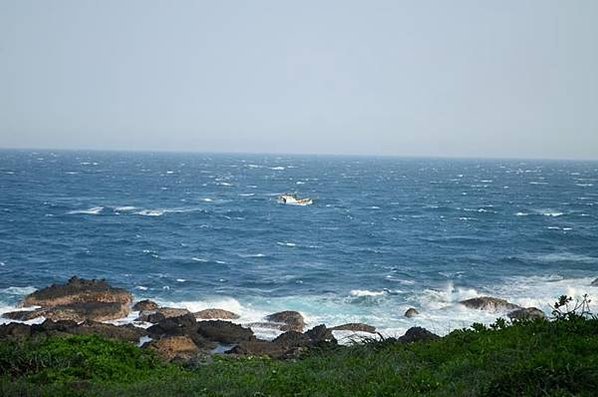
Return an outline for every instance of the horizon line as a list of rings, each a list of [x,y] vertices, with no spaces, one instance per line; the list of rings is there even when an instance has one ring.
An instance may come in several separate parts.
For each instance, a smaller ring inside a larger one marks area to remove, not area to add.
[[[252,155],[275,156],[302,156],[325,157],[348,157],[401,159],[399,158],[412,159],[464,160],[488,160],[529,161],[569,161],[592,162],[598,162],[598,158],[552,157],[531,157],[509,156],[489,156],[485,157],[469,155],[432,155],[416,154],[412,155],[406,154],[374,154],[352,153],[317,153],[295,152],[255,152],[233,151],[210,151],[170,149],[128,149],[114,148],[110,149],[92,148],[63,148],[41,147],[6,147],[0,146],[0,151],[42,151],[75,152],[136,153],[160,154],[164,153],[177,154],[229,155]]]

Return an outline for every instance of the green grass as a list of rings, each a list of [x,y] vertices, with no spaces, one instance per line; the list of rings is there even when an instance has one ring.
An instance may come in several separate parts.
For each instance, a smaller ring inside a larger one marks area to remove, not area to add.
[[[213,363],[189,368],[162,363],[153,354],[126,343],[108,341],[92,336],[79,336],[33,340],[19,343],[6,341],[0,342],[0,396],[17,396],[151,396],[204,395],[227,396],[376,396],[407,395],[472,396],[561,396],[578,395],[595,396],[598,392],[598,319],[572,319],[567,320],[528,322],[506,327],[498,326],[493,330],[476,325],[476,329],[456,331],[439,341],[406,345],[389,340],[323,351],[315,351],[298,361],[279,361],[260,358],[216,358]]]

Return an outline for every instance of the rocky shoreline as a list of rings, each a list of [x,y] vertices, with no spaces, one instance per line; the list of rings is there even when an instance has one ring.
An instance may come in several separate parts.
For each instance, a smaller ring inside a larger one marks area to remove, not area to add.
[[[68,335],[99,335],[107,338],[137,343],[143,348],[155,350],[157,354],[169,361],[190,361],[220,353],[242,356],[269,356],[273,358],[293,358],[314,347],[326,348],[338,344],[332,331],[348,331],[378,337],[375,326],[359,323],[350,323],[328,327],[322,324],[306,330],[305,318],[297,311],[282,311],[265,316],[264,321],[244,326],[231,321],[239,318],[238,314],[219,308],[210,308],[193,313],[183,308],[162,307],[153,301],[143,300],[134,303],[132,294],[124,289],[112,287],[104,280],[87,280],[73,277],[65,284],[55,284],[27,295],[18,311],[3,313],[3,317],[14,321],[0,326],[0,339],[22,339],[41,336]],[[469,309],[496,312],[507,312],[510,320],[545,318],[544,312],[536,308],[523,308],[502,299],[490,297],[478,297],[459,302]],[[407,343],[440,338],[422,327],[411,327],[398,341]],[[253,332],[254,327],[275,329],[283,333],[272,340],[259,339]],[[117,325],[104,322],[125,318],[132,312],[140,312],[133,324]],[[414,307],[405,312],[405,317],[415,317],[420,314]],[[45,317],[42,323],[29,325],[22,322]]]

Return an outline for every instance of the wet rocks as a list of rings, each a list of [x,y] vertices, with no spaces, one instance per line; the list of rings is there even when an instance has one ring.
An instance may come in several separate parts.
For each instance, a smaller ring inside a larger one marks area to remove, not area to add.
[[[190,310],[179,308],[162,307],[151,311],[142,311],[136,321],[141,321],[153,323],[157,323],[167,318],[178,317],[191,314]]]
[[[291,330],[299,332],[303,332],[305,326],[305,322],[303,316],[299,312],[295,311],[284,311],[267,315],[266,320],[277,323],[282,323],[283,325],[280,329],[284,331],[288,331]]]
[[[306,335],[302,333],[295,331],[288,331],[275,338],[272,342],[277,345],[284,348],[305,347],[309,346],[312,340]]]
[[[415,308],[409,308],[404,314],[405,317],[410,318],[414,317],[420,314],[419,313]]]
[[[128,306],[119,303],[101,302],[83,302],[51,307],[40,311],[40,315],[48,319],[57,320],[70,320],[78,322],[88,320],[101,321],[105,321],[117,319],[125,317],[129,314],[129,310]]]
[[[232,344],[256,339],[251,329],[243,327],[240,325],[226,321],[218,320],[211,320],[209,321],[201,321],[197,323],[197,332],[202,336],[210,340],[220,342],[226,344]]]
[[[150,300],[146,299],[138,302],[132,307],[133,311],[154,311],[158,309],[159,305],[156,303]]]
[[[166,360],[171,361],[176,359],[186,361],[193,359],[200,351],[200,350],[194,342],[193,340],[186,336],[172,336],[149,342],[145,347],[155,351],[159,356]]]
[[[421,327],[413,327],[408,329],[406,333],[402,336],[398,338],[398,342],[409,343],[424,341],[429,341],[436,340],[440,338],[439,336]]]
[[[233,312],[227,310],[215,308],[211,308],[203,310],[193,313],[197,319],[237,319],[241,316]]]
[[[54,320],[67,320],[82,321],[87,320],[106,321],[126,317],[130,311],[129,306],[132,301],[132,295],[124,289],[111,287],[105,280],[86,280],[73,277],[65,284],[55,284],[51,286],[34,292],[25,297],[23,306],[30,306],[34,305],[42,307],[19,317],[24,320],[42,316]],[[10,316],[16,317],[18,313],[14,312]]]
[[[68,280],[67,284],[54,284],[49,287],[36,291],[26,297],[22,306],[35,306],[48,307],[63,306],[78,303],[86,303],[90,302],[99,303],[117,303],[121,305],[128,306],[132,303],[132,295],[124,289],[111,287],[105,280],[89,280],[81,279],[75,276]]]
[[[521,321],[530,320],[545,319],[546,317],[545,313],[541,310],[535,307],[530,307],[526,308],[523,308],[515,310],[506,315],[512,320],[517,320]]]
[[[465,300],[458,302],[465,306],[472,309],[484,310],[494,312],[513,310],[520,309],[520,306],[511,303],[503,299],[485,296],[486,297],[481,297],[473,298]]]
[[[17,311],[9,312],[2,314],[2,317],[12,320],[21,321],[26,321],[34,319],[43,315],[43,309],[38,309],[34,310],[21,310]]]
[[[347,323],[330,328],[330,330],[335,331],[352,331],[357,332],[376,333],[376,327],[367,324],[361,323]]]
[[[327,344],[336,344],[337,342],[330,329],[328,329],[323,323],[305,332],[305,335],[309,338],[312,345],[317,346],[321,346]]]
[[[25,324],[19,323],[10,323],[6,324],[0,325],[0,340],[8,339],[9,340],[18,340],[25,339],[31,336],[31,327]]]
[[[122,340],[120,341],[138,342],[141,337],[147,335],[146,330],[132,325],[117,326],[115,325],[92,321],[86,321],[80,324],[71,331],[73,334],[86,335],[97,335],[109,339]]]

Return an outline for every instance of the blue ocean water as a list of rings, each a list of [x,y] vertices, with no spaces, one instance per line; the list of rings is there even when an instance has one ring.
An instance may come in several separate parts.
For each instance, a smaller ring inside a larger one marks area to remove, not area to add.
[[[6,312],[26,293],[73,276],[104,279],[133,291],[137,298],[151,298],[167,304],[197,309],[216,306],[242,313],[241,323],[259,320],[264,314],[283,309],[300,310],[311,323],[369,322],[392,334],[418,323],[441,333],[477,321],[491,321],[496,315],[465,309],[455,303],[460,299],[488,294],[548,310],[547,304],[563,293],[598,295],[598,288],[588,286],[598,274],[598,162],[418,159],[349,157],[49,151],[20,151],[0,150],[0,305]],[[312,206],[301,207],[278,204],[277,195],[290,191],[315,200]],[[423,315],[411,320],[402,316],[407,307],[416,307]]]

